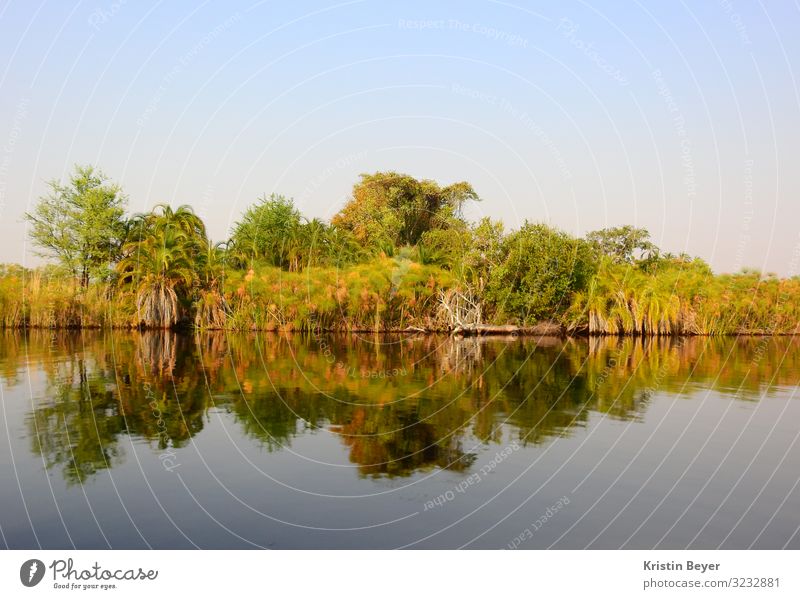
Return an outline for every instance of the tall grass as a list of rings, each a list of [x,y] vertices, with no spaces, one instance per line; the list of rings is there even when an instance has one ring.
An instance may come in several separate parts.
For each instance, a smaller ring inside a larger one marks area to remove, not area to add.
[[[133,309],[129,299],[125,294],[117,292],[109,283],[97,283],[83,289],[78,280],[51,268],[35,269],[26,269],[16,266],[2,266],[0,270],[0,323],[3,328],[105,328],[127,326]]]
[[[287,331],[350,330],[386,331],[413,328],[440,329],[444,327],[437,314],[438,291],[452,283],[452,275],[438,267],[420,264],[407,258],[382,257],[369,262],[338,269],[334,267],[310,267],[300,272],[290,272],[265,264],[256,264],[252,269],[230,271],[221,290],[198,290],[191,306],[194,325],[200,329]],[[4,267],[0,274],[0,325],[4,328],[137,328],[138,322],[136,298],[132,292],[109,283],[95,283],[83,289],[75,279],[51,269],[26,270],[20,267]]]
[[[219,288],[196,290],[186,310],[196,328],[212,330],[313,331],[354,331],[447,330],[450,326],[439,309],[440,293],[459,286],[450,270],[417,261],[414,256],[401,253],[394,257],[383,256],[342,268],[313,266],[294,273],[266,264],[254,264],[249,270],[228,270]],[[603,263],[584,289],[574,294],[569,308],[551,316],[562,321],[574,334],[656,336],[754,334],[800,334],[800,278],[780,279],[750,271],[732,275],[714,275],[701,262],[675,262],[648,271],[632,266]],[[25,269],[18,266],[0,266],[0,328],[135,328],[139,325],[135,293],[112,283],[97,282],[84,289],[77,280],[53,268]]]
[[[224,327],[236,330],[304,330],[381,331],[420,328],[434,330],[444,328],[437,315],[438,291],[452,284],[451,274],[436,266],[424,265],[406,258],[381,257],[368,262],[341,269],[333,267],[310,267],[300,272],[288,272],[272,266],[258,265],[248,271],[230,273],[225,283],[225,295],[231,311]]]
[[[642,335],[646,336],[752,334],[763,335],[800,333],[800,278],[783,279],[750,271],[732,275],[713,275],[703,263],[693,262],[665,264],[650,273],[635,267],[603,264],[586,289],[574,295],[572,304],[564,316],[569,330],[586,332],[596,335]]]

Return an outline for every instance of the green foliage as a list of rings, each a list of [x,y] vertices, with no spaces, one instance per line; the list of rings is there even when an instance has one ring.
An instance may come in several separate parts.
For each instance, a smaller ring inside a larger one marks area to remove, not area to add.
[[[57,329],[70,328],[93,328],[125,326],[129,319],[131,307],[123,297],[114,297],[112,284],[96,282],[85,288],[81,287],[79,281],[59,267],[47,266],[35,269],[27,269],[14,265],[0,265],[0,327],[7,328],[23,327]]]
[[[443,188],[432,180],[418,180],[408,175],[392,172],[380,172],[370,175],[362,174],[360,182],[354,186],[352,198],[333,219],[333,224],[353,232],[359,241],[377,247],[386,246],[416,245],[427,231],[450,228],[456,224],[462,224],[461,210],[464,203],[470,200],[478,200],[478,196],[468,183],[462,181]]]
[[[182,206],[175,210],[166,205],[159,205],[150,212],[136,216],[130,228],[129,239],[123,249],[124,256],[117,266],[121,287],[134,295],[137,308],[136,325],[142,324],[149,327],[168,328],[176,325],[183,316],[184,306],[201,282],[217,284],[212,269],[217,268],[215,252],[210,248],[202,220],[187,206]]]
[[[490,273],[501,265],[506,259],[508,247],[505,241],[505,235],[503,223],[498,221],[492,221],[489,217],[485,217],[470,229],[468,241],[464,249],[463,260],[463,277],[466,283],[481,293],[490,279]]]
[[[326,232],[326,246],[329,253],[326,264],[342,267],[362,261],[369,257],[369,253],[362,243],[361,244],[352,232],[337,226],[332,225],[327,227]]]
[[[230,265],[240,268],[249,266],[257,262],[264,262],[281,269],[298,272],[307,267],[326,265],[346,265],[363,259],[366,255],[363,247],[349,230],[329,225],[319,219],[308,220],[303,218],[291,200],[274,194],[268,198],[261,198],[258,203],[248,208],[239,222],[235,226],[227,250]]]
[[[427,330],[466,329],[487,322],[531,325],[545,319],[557,319],[571,331],[605,335],[674,335],[771,334],[800,332],[800,278],[784,280],[750,270],[716,277],[702,260],[660,252],[645,229],[624,226],[592,232],[583,241],[544,224],[527,224],[506,235],[502,223],[486,218],[472,225],[461,217],[462,203],[479,198],[466,182],[445,186],[389,171],[362,176],[346,206],[328,223],[303,218],[291,200],[273,194],[247,209],[226,244],[210,242],[203,222],[189,206],[158,206],[125,222],[121,189],[90,167],[78,167],[67,186],[51,182],[51,191],[28,217],[32,237],[42,252],[58,258],[58,264],[31,270],[16,266],[0,266],[0,327],[130,327],[169,328],[193,323],[197,329],[260,330]]]
[[[446,229],[432,229],[423,233],[417,246],[419,261],[424,264],[436,264],[453,271],[460,271],[463,265],[463,259],[470,243],[470,233],[466,226],[456,226]]]
[[[796,279],[780,280],[773,277],[763,277],[757,272],[747,271],[734,275],[714,276],[706,263],[698,259],[671,258],[658,260],[651,268],[645,269],[635,266],[604,261],[586,289],[576,294],[566,317],[571,330],[584,330],[593,334],[678,335],[760,334],[797,333],[800,328],[800,281]]]
[[[246,210],[240,221],[235,224],[231,239],[231,248],[238,263],[243,265],[258,260],[265,260],[272,265],[283,268],[288,267],[293,257],[293,247],[300,244],[294,243],[298,236],[302,217],[291,200],[279,195],[272,194],[268,197],[264,196],[257,203]]]
[[[104,174],[89,166],[76,166],[68,184],[64,185],[57,181],[50,181],[50,194],[41,198],[32,213],[26,213],[25,218],[32,225],[29,234],[41,255],[56,258],[86,287],[91,278],[104,278],[108,275],[110,267],[118,258],[125,235],[124,209],[126,200],[119,186],[110,182]]]
[[[650,234],[646,229],[633,227],[629,225],[619,227],[607,228],[589,233],[585,238],[589,243],[600,255],[609,257],[613,262],[632,264],[638,261],[652,260],[658,256],[660,250],[650,240]]]
[[[585,285],[592,270],[591,252],[585,242],[544,224],[526,223],[521,229],[508,236],[504,242],[505,261],[490,272],[486,295],[488,299],[496,304],[498,317],[502,319],[514,319],[523,324],[529,324],[545,318],[557,318],[570,303],[572,293]]]
[[[266,264],[257,264],[249,272],[232,272],[226,281],[225,294],[232,311],[227,327],[242,330],[400,330],[410,326],[436,328],[435,312],[438,289],[451,283],[448,273],[435,266],[426,266],[404,257],[391,258],[383,257],[342,269],[331,267],[309,267],[301,273],[287,272]]]

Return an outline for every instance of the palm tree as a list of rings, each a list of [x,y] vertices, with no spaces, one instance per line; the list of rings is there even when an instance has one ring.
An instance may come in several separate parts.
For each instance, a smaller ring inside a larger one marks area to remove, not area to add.
[[[125,256],[118,265],[123,281],[131,285],[135,292],[138,322],[148,327],[161,328],[169,328],[177,324],[181,316],[181,311],[179,291],[186,294],[198,280],[186,233],[168,228],[155,230],[151,235],[141,241],[127,244]]]
[[[305,249],[307,255],[304,258],[304,266],[318,266],[330,252],[330,244],[328,227],[321,219],[315,218],[307,221],[303,227],[301,239],[301,243]]]
[[[326,246],[327,254],[325,257],[330,263],[337,266],[341,266],[361,261],[368,256],[368,252],[364,245],[358,241],[354,235],[348,230],[334,225],[327,227],[326,236]]]
[[[152,212],[156,227],[170,227],[185,233],[190,240],[197,241],[205,241],[207,237],[205,226],[201,218],[195,214],[192,208],[187,205],[181,205],[176,209],[172,209],[168,204],[160,204],[155,207]]]
[[[130,238],[123,248],[124,256],[117,268],[123,285],[133,287],[137,309],[137,324],[155,328],[169,328],[175,326],[182,317],[181,302],[191,296],[195,286],[203,281],[198,268],[208,264],[204,260],[210,251],[215,260],[219,259],[216,250],[210,250],[203,221],[186,205],[173,210],[169,205],[162,204],[155,207],[151,212],[135,216],[129,229]],[[209,273],[206,278],[210,281],[212,277]]]
[[[198,269],[200,286],[195,302],[195,325],[199,328],[223,329],[230,311],[223,292],[223,284],[227,246],[223,243],[214,244],[209,241],[206,245],[205,250],[199,257]]]
[[[156,231],[163,229],[171,229],[184,233],[188,244],[194,246],[192,249],[201,252],[207,244],[207,236],[205,226],[201,218],[195,214],[192,208],[186,204],[174,209],[166,204],[158,204],[148,213],[139,214],[133,217],[129,229],[129,241],[140,241],[145,239]]]

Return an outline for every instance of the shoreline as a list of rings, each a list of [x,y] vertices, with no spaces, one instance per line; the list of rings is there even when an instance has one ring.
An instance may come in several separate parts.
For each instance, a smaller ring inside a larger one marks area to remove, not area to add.
[[[100,332],[110,331],[190,334],[203,333],[233,333],[238,334],[255,333],[284,334],[338,334],[342,335],[353,334],[424,336],[445,336],[464,339],[469,338],[544,338],[555,339],[622,338],[649,338],[738,337],[799,337],[800,332],[776,332],[754,331],[711,333],[644,334],[638,333],[608,333],[570,332],[563,329],[557,331],[549,325],[546,329],[538,326],[496,325],[484,325],[471,329],[425,329],[416,327],[403,329],[329,328],[308,329],[304,328],[255,328],[245,329],[223,328],[199,328],[191,326],[180,326],[167,328],[118,326],[50,326],[25,325],[12,327],[0,327],[4,331],[28,331],[81,332],[85,331]]]

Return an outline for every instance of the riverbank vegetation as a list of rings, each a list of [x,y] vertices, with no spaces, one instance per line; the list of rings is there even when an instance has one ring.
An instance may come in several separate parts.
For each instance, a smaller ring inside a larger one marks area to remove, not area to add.
[[[126,215],[126,198],[121,188],[92,167],[77,167],[67,183],[51,182],[49,192],[27,216],[32,243],[53,263],[33,270],[7,264],[0,269],[0,324],[6,328],[179,328],[290,331],[491,331],[491,325],[515,325],[519,330],[618,335],[794,334],[800,331],[800,281],[750,271],[716,276],[702,259],[663,252],[653,244],[647,231],[629,226],[610,228],[575,237],[546,224],[527,222],[514,231],[487,217],[476,223],[465,220],[463,206],[481,199],[466,181],[446,186],[391,171],[360,176],[346,205],[328,222],[303,217],[291,200],[279,195],[264,196],[246,210],[224,242],[210,241],[205,225],[190,206],[158,205],[146,214]]]

